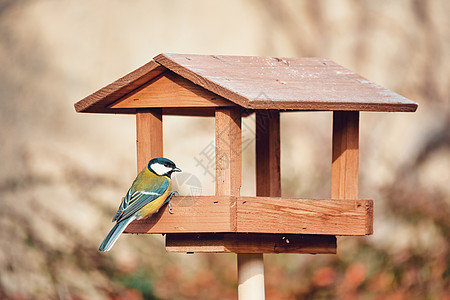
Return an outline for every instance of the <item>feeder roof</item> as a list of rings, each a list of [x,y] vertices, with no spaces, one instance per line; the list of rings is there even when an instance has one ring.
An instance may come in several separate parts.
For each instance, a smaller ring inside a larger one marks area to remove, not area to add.
[[[154,79],[164,73],[169,72],[177,74],[197,86],[246,109],[309,110],[334,111],[385,111],[394,112],[399,111],[412,112],[417,109],[418,104],[396,93],[386,89],[337,64],[329,59],[319,58],[284,58],[244,56],[195,55],[177,54],[160,54],[147,64],[128,74],[76,103],[75,108],[77,112],[106,113],[135,113],[136,110],[128,108],[114,108],[112,104],[124,98],[145,86],[151,85]]]

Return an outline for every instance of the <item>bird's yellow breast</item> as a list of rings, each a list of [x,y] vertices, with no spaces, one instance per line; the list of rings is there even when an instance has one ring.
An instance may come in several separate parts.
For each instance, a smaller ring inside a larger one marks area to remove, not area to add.
[[[148,217],[158,212],[161,207],[168,196],[170,192],[171,188],[171,182],[170,178],[166,177],[169,182],[169,185],[165,192],[159,197],[146,205],[140,209],[137,213],[138,216],[137,219],[143,219]]]

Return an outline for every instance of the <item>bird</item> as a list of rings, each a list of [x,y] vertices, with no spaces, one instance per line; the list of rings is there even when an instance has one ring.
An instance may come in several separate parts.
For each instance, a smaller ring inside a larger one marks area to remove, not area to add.
[[[126,228],[132,221],[146,218],[158,212],[161,207],[168,203],[169,207],[169,212],[173,213],[170,201],[177,191],[170,192],[171,188],[171,176],[173,172],[182,172],[173,162],[166,158],[160,157],[151,159],[143,169],[137,176],[120,204],[117,212],[112,221],[116,223],[104,239],[98,250],[102,252],[109,251]]]

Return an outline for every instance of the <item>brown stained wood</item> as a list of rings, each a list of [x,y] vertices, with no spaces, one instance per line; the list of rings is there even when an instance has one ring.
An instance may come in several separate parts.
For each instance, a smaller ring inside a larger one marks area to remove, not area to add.
[[[276,234],[249,234],[243,233],[235,234],[223,233],[197,234],[193,233],[191,234],[175,234],[169,235],[166,239],[166,250],[170,252],[193,252],[216,253],[286,253],[309,254],[336,254],[336,240],[335,236],[331,236]]]
[[[137,69],[99,90],[79,101],[74,105],[77,112],[104,113],[135,113],[135,110],[122,109],[112,110],[107,106],[120,98],[138,88],[147,82],[160,74],[167,69],[153,60]]]
[[[228,106],[235,106],[235,104],[197,85],[170,71],[167,71],[163,73],[117,101],[108,106],[113,109],[123,108],[127,108],[172,107],[176,108],[181,107],[205,107]]]
[[[243,107],[254,109],[328,110],[383,111],[414,111],[418,108],[416,103],[382,87],[339,65],[328,59],[318,58],[281,58],[267,57],[167,54],[159,54],[154,60],[187,79]]]
[[[333,117],[332,153],[332,180],[331,197],[334,199],[349,199],[354,200],[358,199],[358,180],[359,158],[359,112],[334,112]]]
[[[169,107],[161,109],[163,110],[163,115],[185,116],[208,117],[214,117],[215,115],[215,107]],[[254,110],[243,110],[241,113],[242,117],[246,117],[252,114]]]
[[[139,109],[136,115],[136,129],[137,131],[136,135],[137,163],[138,173],[147,165],[150,159],[163,156],[163,137],[162,114],[161,109]]]
[[[237,232],[270,233],[314,234],[335,235],[364,235],[371,234],[371,225],[373,218],[373,200],[339,200],[295,199],[271,197],[239,197],[237,200]]]
[[[231,232],[235,230],[235,225],[231,220],[232,208],[236,206],[236,198],[232,197],[222,197],[200,196],[192,197],[176,196],[171,199],[173,214],[169,214],[167,205],[163,207],[160,212],[149,218],[132,222],[126,229],[126,233],[172,233],[195,232]]]
[[[216,196],[230,195],[237,196],[240,194],[241,183],[242,153],[241,114],[240,109],[232,108],[216,108],[215,121],[215,136],[216,158]]]
[[[242,158],[242,143],[241,120],[241,110],[236,108],[216,108],[215,119],[215,147],[216,155],[216,181],[215,192],[216,196],[228,195],[233,196],[240,196],[241,180]],[[231,221],[236,232],[236,203],[232,208],[232,216]]]
[[[174,215],[168,212],[166,208],[151,219],[131,223],[127,229],[127,233],[166,233],[166,251],[185,252],[225,252],[248,253],[335,253],[336,249],[335,235],[364,235],[372,233],[373,213],[373,200],[342,200],[292,199],[273,197],[229,197],[230,205],[226,206],[227,196],[211,196],[209,197],[174,197],[173,204]],[[291,233],[289,240],[293,241],[303,234],[300,245],[295,244],[287,245],[278,242]],[[233,207],[236,207],[236,225],[228,214],[233,214]],[[230,233],[227,228],[236,228]],[[226,235],[214,234],[222,231]],[[265,233],[269,238],[261,238]],[[183,206],[182,202],[192,204]]]
[[[135,108],[110,108],[109,105],[144,85],[168,69],[197,85],[217,95],[247,109],[307,110],[348,111],[414,111],[419,107],[416,103],[382,87],[337,64],[330,60],[321,58],[286,58],[242,56],[193,55],[175,54],[160,54],[149,63],[76,103],[75,108],[77,112],[106,113],[135,113]]]
[[[257,110],[256,113],[256,165],[256,196],[268,196],[277,197],[281,196],[280,153],[280,116],[279,111],[273,110]]]
[[[172,201],[173,214],[169,213],[166,206],[154,216],[146,220],[136,221],[129,226],[128,232],[139,233],[190,233],[203,232],[254,233],[342,235],[363,235],[370,234],[373,217],[373,200],[307,199],[268,197],[204,196],[189,197],[185,196],[175,196]]]
[[[224,239],[224,233],[185,233],[183,234],[167,234],[166,236],[165,243],[166,251],[171,252],[194,253],[225,253],[226,249]]]
[[[205,117],[214,117],[215,115],[215,108],[213,107],[169,107],[167,108],[163,108],[163,115],[182,116],[186,116]]]

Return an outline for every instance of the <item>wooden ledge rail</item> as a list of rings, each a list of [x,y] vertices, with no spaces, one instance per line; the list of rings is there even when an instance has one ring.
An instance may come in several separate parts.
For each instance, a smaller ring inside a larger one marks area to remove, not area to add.
[[[256,233],[252,234],[242,233],[206,233],[202,234],[190,233],[182,234],[167,234],[166,241],[166,251],[171,252],[225,253],[286,253],[309,254],[336,254],[336,237],[328,235],[309,235],[287,234],[266,234]]]
[[[323,200],[270,197],[205,196],[191,197],[177,196],[172,199],[173,214],[169,214],[167,206],[163,208],[161,212],[150,218],[143,220],[135,221],[128,226],[125,232],[130,233],[215,233],[219,232],[303,234],[336,235],[367,235],[373,233],[373,200],[343,200],[327,199]]]

